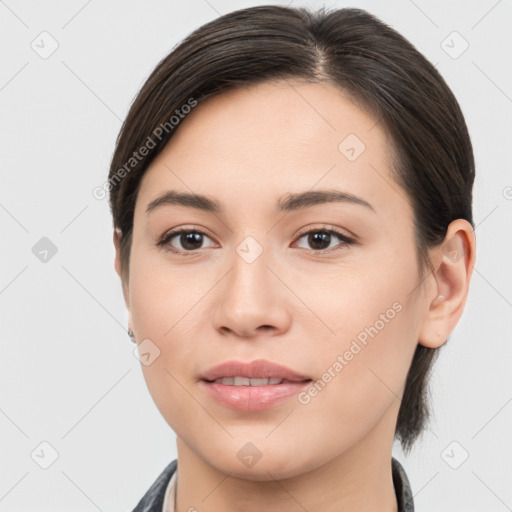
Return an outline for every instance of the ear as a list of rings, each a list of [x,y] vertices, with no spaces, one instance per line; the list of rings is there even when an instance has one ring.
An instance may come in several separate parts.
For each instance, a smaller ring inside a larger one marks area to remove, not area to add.
[[[128,312],[130,309],[128,289],[128,284],[123,277],[123,272],[121,254],[121,232],[117,227],[113,234],[113,240],[115,248],[115,260],[114,264],[115,270],[121,279],[124,299]]]
[[[438,348],[445,343],[457,324],[464,310],[476,256],[476,241],[473,228],[470,223],[463,219],[458,219],[450,223],[443,243],[435,249],[431,257],[434,264],[434,272],[429,278],[432,285],[427,293],[425,307],[425,314],[418,341],[421,345],[432,348]]]

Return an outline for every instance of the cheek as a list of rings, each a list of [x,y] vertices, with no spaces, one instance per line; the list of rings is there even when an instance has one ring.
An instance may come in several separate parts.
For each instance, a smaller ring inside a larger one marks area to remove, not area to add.
[[[380,344],[374,343],[375,351],[384,350],[392,352],[393,347],[411,345],[411,337],[407,335],[418,320],[414,302],[414,294],[410,293],[418,283],[418,278],[414,258],[405,258],[399,259],[396,253],[383,251],[364,261],[356,262],[351,266],[326,269],[323,274],[312,276],[305,273],[289,277],[289,282],[293,282],[298,295],[302,297],[309,310],[303,318],[297,318],[300,327],[306,331],[318,333],[316,348],[320,347],[321,352],[332,354],[334,348],[338,353],[349,349],[351,341],[357,339],[363,347],[372,340],[384,340]]]
[[[179,427],[196,422],[202,410],[190,393],[193,382],[193,374],[198,362],[204,359],[203,343],[208,334],[208,316],[205,311],[206,296],[214,283],[213,279],[198,276],[192,265],[188,266],[181,266],[174,272],[165,257],[146,249],[134,248],[130,264],[130,307],[133,324],[139,340],[150,340],[144,341],[152,354],[158,354],[150,363],[141,365],[148,389],[157,407],[170,426],[178,433],[185,429]],[[146,350],[142,344],[140,350]]]
[[[303,401],[316,400],[318,414],[326,410],[337,411],[341,415],[351,414],[347,421],[362,421],[366,409],[369,418],[373,415],[369,407],[373,407],[376,415],[393,401],[401,397],[407,373],[417,344],[420,322],[420,307],[414,293],[410,293],[417,283],[417,270],[414,258],[399,260],[395,253],[370,265],[364,265],[364,272],[341,271],[330,275],[315,292],[308,295],[308,304],[321,320],[323,325],[315,321],[315,330],[318,334],[314,344],[315,350],[305,346],[303,351],[308,351],[317,371],[318,385],[311,389],[312,397],[305,396]]]
[[[211,286],[209,280],[197,276],[197,272],[192,265],[172,265],[164,252],[142,246],[134,244],[130,267],[130,298],[131,312],[139,337],[153,337],[164,340],[172,337],[174,331],[181,329],[190,322],[190,314],[208,291]]]
[[[311,354],[311,360],[316,359],[316,366],[321,369],[315,382],[299,396],[300,406],[299,414],[293,415],[296,421],[303,424],[311,437],[324,437],[332,440],[333,445],[317,446],[314,450],[335,449],[340,452],[354,445],[383,421],[393,431],[407,374],[416,346],[414,328],[410,316],[414,311],[407,306],[394,303],[396,308],[369,307],[364,318],[355,319],[347,315],[347,322],[338,322],[337,338],[328,346],[324,346],[320,354]],[[381,311],[385,315],[384,320],[380,317]]]

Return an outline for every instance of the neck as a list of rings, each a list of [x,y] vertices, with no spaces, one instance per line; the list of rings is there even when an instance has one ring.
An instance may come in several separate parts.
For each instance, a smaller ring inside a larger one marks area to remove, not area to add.
[[[275,479],[270,472],[265,480],[252,480],[231,476],[199,456],[180,438],[177,439],[178,461],[176,512],[191,512],[206,508],[211,512],[265,511],[294,512],[308,510],[359,512],[397,512],[397,505],[391,470],[391,453],[394,429],[382,422],[358,443],[320,466],[285,479]]]

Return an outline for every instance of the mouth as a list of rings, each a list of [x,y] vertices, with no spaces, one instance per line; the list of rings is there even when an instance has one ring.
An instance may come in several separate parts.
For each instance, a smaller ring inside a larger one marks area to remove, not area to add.
[[[251,378],[239,376],[233,377],[224,377],[216,379],[213,381],[206,381],[209,382],[219,383],[221,384],[233,386],[263,386],[276,385],[280,384],[286,380],[277,377],[265,378]]]
[[[264,410],[275,406],[297,394],[312,381],[311,377],[294,371],[284,366],[264,360],[255,360],[249,363],[238,361],[229,361],[213,367],[206,371],[200,378],[201,384],[211,398],[221,405],[228,408],[247,412]]]

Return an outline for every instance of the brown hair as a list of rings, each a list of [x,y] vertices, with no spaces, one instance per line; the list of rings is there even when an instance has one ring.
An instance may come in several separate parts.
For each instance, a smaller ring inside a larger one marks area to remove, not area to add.
[[[228,13],[198,28],[173,49],[155,68],[136,97],[119,133],[109,173],[110,204],[115,229],[120,230],[123,288],[128,281],[134,210],[139,186],[144,172],[179,127],[175,122],[189,111],[184,107],[231,89],[270,80],[295,78],[313,82],[328,81],[338,87],[381,122],[393,142],[395,157],[393,173],[396,182],[406,190],[413,207],[418,263],[422,277],[430,264],[427,249],[442,242],[450,222],[460,217],[472,224],[472,189],[474,178],[474,162],[471,142],[462,112],[453,94],[434,66],[401,35],[366,11],[349,8],[329,11],[324,7],[314,13],[306,9],[277,6],[258,6]],[[395,435],[407,452],[425,427],[428,416],[427,381],[430,368],[438,351],[418,344],[408,374],[397,422]]]

